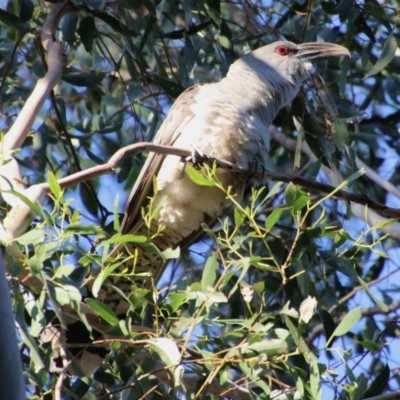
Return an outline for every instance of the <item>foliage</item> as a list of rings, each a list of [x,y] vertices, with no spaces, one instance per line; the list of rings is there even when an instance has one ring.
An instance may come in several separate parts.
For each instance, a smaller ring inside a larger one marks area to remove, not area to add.
[[[146,155],[124,160],[115,176],[100,177],[63,191],[56,180],[108,160],[117,149],[134,142],[151,141],[176,96],[193,83],[218,81],[239,55],[282,37],[295,42],[322,40],[339,43],[352,50],[352,59],[333,60],[317,66],[318,73],[307,83],[290,109],[282,110],[275,122],[288,138],[284,145],[274,142],[270,154],[270,168],[324,181],[342,176],[348,189],[397,207],[400,195],[387,184],[399,184],[399,109],[398,1],[297,1],[284,3],[266,0],[249,2],[191,1],[112,1],[66,2],[72,7],[61,19],[56,36],[64,45],[62,80],[35,119],[30,135],[16,155],[28,185],[49,180],[52,193],[27,232],[16,240],[25,258],[19,262],[8,255],[9,273],[15,278],[26,265],[44,287],[39,293],[14,281],[11,287],[29,399],[48,399],[61,394],[64,399],[252,398],[359,399],[399,389],[396,312],[398,308],[399,230],[396,220],[372,219],[373,211],[365,207],[361,210],[312,190],[268,181],[259,186],[211,231],[206,227],[208,237],[172,262],[155,293],[135,287],[128,299],[131,309],[123,321],[97,299],[87,300],[112,338],[104,340],[111,348],[100,368],[89,376],[65,374],[65,359],[70,349],[62,350],[43,331],[56,316],[62,322],[61,306],[70,306],[90,330],[92,325],[79,304],[88,293],[85,283],[89,277],[115,273],[116,265],[106,259],[119,227],[118,216]],[[25,0],[9,3],[6,10],[0,10],[0,58],[2,130],[9,130],[32,90],[47,68],[46,56],[38,36],[52,4]],[[202,184],[220,185],[211,167],[204,178],[194,169],[188,172]],[[361,179],[359,159],[369,167]],[[64,356],[64,364],[54,365],[56,355]],[[220,187],[235,202],[228,188]],[[135,235],[124,240],[141,241]]]

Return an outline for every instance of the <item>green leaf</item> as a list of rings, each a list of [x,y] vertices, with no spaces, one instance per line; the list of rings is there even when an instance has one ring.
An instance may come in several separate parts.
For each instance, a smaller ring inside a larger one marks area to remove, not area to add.
[[[208,27],[211,23],[211,21],[210,20],[197,24],[199,25],[190,25],[189,29],[179,29],[168,32],[156,32],[159,33],[159,38],[178,39],[182,39],[186,37],[194,35]],[[157,59],[158,56],[155,52],[154,55]]]
[[[213,287],[214,284],[216,279],[216,273],[219,267],[219,265],[217,253],[214,252],[209,258],[208,258],[203,271],[201,285],[202,283],[202,288],[206,290]]]
[[[326,310],[322,309],[318,309],[318,313],[320,317],[324,327],[325,335],[326,338],[330,338],[335,330],[336,326],[334,321],[330,313]]]
[[[85,10],[86,12],[90,12],[93,16],[102,20],[118,33],[120,33],[125,36],[128,37],[136,37],[137,33],[132,29],[128,27],[123,23],[111,15],[101,11],[95,10],[91,10],[90,8],[86,8]]]
[[[391,373],[389,366],[386,363],[373,381],[365,392],[363,396],[365,399],[377,396],[383,393],[387,386],[388,385]]]
[[[356,307],[348,312],[348,313],[336,328],[332,335],[329,339],[326,345],[328,348],[328,346],[334,337],[342,336],[349,332],[352,327],[360,320],[362,316],[361,309],[360,307]]]
[[[287,186],[285,190],[285,201],[288,207],[294,206],[293,205],[296,198],[296,188],[294,184],[290,182]]]
[[[61,306],[73,304],[77,304],[81,301],[82,297],[81,294],[77,288],[71,285],[63,285],[62,287],[56,286],[52,286],[52,289],[54,293],[54,298]]]
[[[354,23],[355,29],[361,32],[362,32],[370,39],[371,43],[376,43],[375,31],[371,29],[364,17],[363,13],[359,13],[358,17],[355,18]],[[369,15],[366,12],[365,16]],[[363,51],[365,47],[366,46],[363,46]],[[356,13],[352,14],[355,15],[355,14]]]
[[[288,343],[279,339],[270,339],[256,342],[251,344],[247,343],[242,346],[233,349],[228,352],[226,356],[227,358],[236,357],[256,357],[264,353],[269,358],[277,355],[282,354],[288,351]]]
[[[234,213],[235,227],[238,228],[240,227],[245,220],[246,218],[246,214],[240,208],[236,207],[234,209]]]
[[[12,14],[2,9],[0,9],[0,21],[11,27],[16,29],[20,31],[25,31],[29,29],[29,25],[23,21],[23,20]]]
[[[343,121],[339,119],[335,119],[333,122],[334,126],[332,137],[333,140],[339,151],[343,151],[344,149],[345,143],[346,145],[349,141],[348,130],[346,125]]]
[[[374,228],[377,229],[378,229],[392,225],[397,222],[399,222],[398,221],[397,217],[396,219],[392,218],[394,219],[384,219],[380,220],[375,223],[374,224]],[[380,252],[379,252],[384,258],[388,258],[388,256],[386,253]]]
[[[112,264],[111,264],[101,271],[97,276],[94,281],[91,289],[93,296],[97,297],[98,293],[102,286],[104,281],[105,281],[110,274],[116,270],[119,266],[123,264],[123,262]]]
[[[358,277],[357,277],[360,284],[363,287],[373,300],[381,309],[384,313],[387,313],[389,310],[388,306],[376,297],[372,290],[371,290],[367,284],[362,278]]]
[[[300,168],[301,164],[302,142],[303,144],[304,135],[304,131],[300,125],[300,128],[296,143],[296,147],[294,159],[294,164],[295,168]]]
[[[73,265],[65,265],[57,268],[55,272],[54,277],[57,278],[67,277],[73,273],[75,269],[75,266]]]
[[[310,210],[312,210],[318,207],[321,203],[330,198],[337,192],[340,190],[344,189],[348,184],[357,179],[361,176],[365,174],[365,170],[364,168],[360,168],[359,170],[354,173],[338,185],[332,192],[313,204],[310,208]]]
[[[291,181],[287,186],[285,192],[285,200],[286,204],[290,207],[293,207],[294,211],[296,212],[302,209],[310,200],[309,196],[303,191],[299,188],[295,186]]]
[[[29,244],[35,245],[43,242],[46,235],[44,231],[37,229],[33,229],[22,235],[16,239],[19,244],[22,245],[31,245]]]
[[[373,67],[373,65],[370,60],[367,52],[367,48],[363,46],[362,50],[361,59],[361,63],[364,70],[371,70]]]
[[[116,243],[120,244],[125,243],[146,243],[149,239],[145,236],[141,235],[125,234],[118,233],[114,235],[111,238],[104,242],[102,243],[112,244]]]
[[[58,108],[59,114],[61,119],[64,124],[67,124],[67,117],[66,115],[67,111],[67,107],[65,103],[65,101],[63,97],[59,95],[57,95],[56,98],[56,103]]]
[[[219,27],[220,23],[220,12],[221,14],[220,5],[220,0],[207,0],[205,4],[205,9],[206,7],[207,12],[215,26]]]
[[[99,115],[95,115],[97,116],[83,118],[84,119],[73,126],[73,127],[83,133],[96,133],[103,134],[112,133],[117,131],[121,129],[122,125],[122,121],[112,122],[110,120]],[[85,151],[90,152],[90,150],[85,147]],[[102,158],[100,157],[97,159],[102,160]]]
[[[84,181],[83,183],[82,183],[78,186],[79,188],[79,193],[81,200],[83,204],[90,213],[92,216],[97,217],[98,211],[98,203],[94,200],[95,193],[92,192],[89,187]]]
[[[172,310],[170,311],[175,312],[179,309],[180,309],[183,304],[187,301],[187,297],[186,293],[178,293],[174,292],[176,293],[169,293],[168,298],[168,299],[172,301],[168,302],[168,307]]]
[[[45,216],[42,211],[40,207],[36,204],[32,202],[29,198],[17,191],[11,190],[6,190],[2,192],[12,194],[17,197],[21,199],[34,213],[45,219]]]
[[[39,159],[44,159],[46,155],[47,147],[49,143],[49,138],[54,135],[55,135],[55,131],[48,127],[48,126],[45,122],[40,125],[40,127],[34,132],[33,141],[33,146],[35,153],[36,157]]]
[[[30,20],[32,18],[34,9],[34,5],[32,1],[30,0],[19,0],[20,6],[20,11],[19,15],[22,21],[26,22]]]
[[[180,248],[178,247],[174,248],[176,249],[169,248],[161,252],[161,253],[166,260],[175,259],[179,258],[180,254]]]
[[[154,55],[155,61],[157,65],[158,75],[159,77],[164,79],[168,79],[168,75],[166,71],[165,66],[163,62],[163,60],[157,52],[154,52]],[[184,32],[184,28],[180,31]],[[165,37],[163,33],[162,37]],[[183,39],[183,35],[182,33],[182,37]]]
[[[287,315],[284,315],[284,320],[287,327],[290,333],[290,336],[298,347],[299,351],[302,353],[305,359],[308,364],[312,364],[317,361],[316,357],[309,348],[306,342],[301,335],[300,331],[298,329]]]
[[[345,365],[345,369],[347,373],[347,376],[350,381],[350,382],[354,383],[352,382],[357,382],[357,379],[354,373],[353,372],[352,367],[351,369],[347,363]]]
[[[323,11],[327,13],[328,14],[336,14],[336,7],[335,3],[333,3],[329,1],[322,1],[321,4]]]
[[[59,184],[57,179],[54,174],[51,170],[49,170],[47,176],[47,178],[49,185],[51,191],[57,200],[62,201],[62,194],[63,192],[60,185]]]
[[[262,373],[263,369],[259,368],[255,368],[248,362],[240,362],[238,365],[245,375],[250,378],[253,383],[263,391],[265,396],[263,397],[261,393],[253,398],[266,399],[270,399],[271,389],[270,383],[264,382],[265,381],[258,376]],[[210,354],[209,358],[212,358],[213,354]],[[275,399],[279,400],[280,395]]]
[[[93,17],[86,17],[81,20],[78,28],[78,32],[85,49],[88,53],[92,53],[94,40],[96,37],[97,32],[95,24],[94,19]]]
[[[304,175],[304,179],[305,178],[312,180],[316,180],[316,178],[321,168],[321,161],[319,160],[317,160],[310,165]]]
[[[355,400],[358,399],[365,399],[364,394],[365,390],[366,392],[368,382],[368,378],[362,373],[357,377],[357,381],[355,383],[355,389],[353,393],[352,394],[351,398]]]
[[[202,186],[206,186],[210,187],[215,186],[215,181],[204,176],[204,174],[200,171],[196,170],[193,166],[189,165],[186,165],[185,171],[191,180],[198,185]]]
[[[364,12],[368,15],[369,14],[375,17],[378,22],[379,20],[381,24],[385,21],[396,24],[397,22],[397,17],[396,13],[387,13],[386,11],[386,7],[377,6],[377,3],[374,1],[368,1],[363,4],[363,8]],[[391,27],[387,24],[384,24],[389,28]]]
[[[339,94],[342,99],[345,95],[345,92],[351,63],[351,58],[349,57],[344,57],[344,58],[341,63],[341,72],[339,80]],[[348,137],[348,132],[347,135]]]
[[[102,229],[93,225],[86,225],[82,223],[78,222],[74,223],[72,223],[68,226],[65,228],[64,232],[68,232],[71,233],[71,232],[79,234],[100,234],[103,232]]]
[[[32,318],[31,332],[30,332],[33,337],[39,337],[39,336],[47,324],[46,318],[43,311],[44,306],[43,301],[41,301],[44,296],[44,291],[42,291],[40,296],[40,300],[35,302],[34,303],[30,311],[30,314]],[[29,312],[27,304],[26,310]]]
[[[380,72],[391,62],[395,55],[397,48],[397,41],[395,37],[391,34],[390,34],[384,45],[381,53],[377,61],[373,66],[369,72],[364,76],[364,80],[369,77],[374,75]]]
[[[378,249],[372,249],[373,252],[383,258],[384,258],[388,259],[389,257],[386,253]]]
[[[32,275],[36,276],[41,274],[43,270],[43,264],[41,260],[37,257],[30,257],[32,258],[28,259],[27,263],[32,273]]]
[[[170,80],[165,79],[155,76],[157,77],[153,77],[154,81],[158,84],[165,93],[173,98],[177,98],[185,89],[182,85],[176,83]]]
[[[64,40],[72,47],[74,45],[75,39],[76,27],[78,22],[79,16],[78,18],[78,13],[72,12],[74,13],[68,13],[63,16],[61,29]]]
[[[357,341],[357,343],[358,343],[369,351],[372,352],[378,351],[382,349],[385,345],[385,344],[374,342],[376,341],[368,340],[364,340],[362,341]]]
[[[318,364],[317,361],[313,361],[311,364],[310,378],[311,398],[314,400],[320,400],[322,395],[321,388],[321,382]]]
[[[7,269],[9,274],[13,277],[17,277],[25,268],[20,261],[19,261],[13,257],[7,257],[8,268]]]
[[[29,358],[33,365],[34,371],[38,372],[45,369],[45,365],[42,359],[42,357],[36,342],[30,333],[30,327],[27,326],[25,318],[25,311],[23,302],[21,301],[22,297],[20,297],[17,302],[16,319],[16,324],[18,328],[18,332],[20,336],[21,341],[29,348]]]
[[[281,189],[281,188],[283,184],[282,182],[276,182],[273,187],[269,191],[265,199],[266,200],[280,193]]]
[[[296,377],[296,387],[298,392],[300,396],[300,398],[306,398],[305,395],[305,383],[299,374],[294,373],[292,377]],[[293,372],[295,372],[294,370]]]
[[[220,26],[220,44],[225,56],[225,68],[229,67],[235,60],[235,54],[233,48],[232,37],[232,33],[226,21],[222,20]]]
[[[354,4],[353,5],[354,1],[352,0],[340,0],[339,4],[335,7],[335,11],[339,14],[340,21],[343,22],[348,19],[349,16],[352,8]]]
[[[149,36],[153,29],[155,29],[157,20],[155,14],[150,14],[147,16],[147,20],[148,19],[146,28],[142,36],[141,37],[141,41],[138,48],[138,54],[141,54],[145,46]]]
[[[349,140],[363,141],[364,142],[368,143],[375,142],[377,138],[377,134],[359,131],[357,132],[349,132]]]
[[[239,286],[242,281],[247,274],[249,268],[250,268],[252,259],[248,257],[243,257],[240,262],[241,270],[240,274],[236,281],[234,286],[233,287],[230,291],[228,297],[231,298],[231,296],[235,293]]]
[[[158,338],[146,341],[157,353],[166,366],[176,365],[180,363],[181,357],[181,353],[178,347],[174,341],[170,339],[166,338]]]
[[[118,213],[119,207],[120,197],[119,193],[117,193],[114,200],[113,207],[113,229],[118,232],[120,231],[120,224],[119,211]]]
[[[310,199],[309,195],[305,194],[299,194],[302,192],[298,191],[296,195],[300,197],[297,197],[293,205],[294,209],[295,212],[299,211],[305,207],[310,201]]]
[[[101,83],[105,76],[105,73],[97,71],[87,72],[67,73],[62,75],[61,79],[66,82],[72,85],[80,87],[87,87],[97,85]]]
[[[107,305],[97,300],[89,298],[88,297],[85,301],[98,315],[100,317],[105,321],[112,326],[118,325],[119,324],[119,320],[118,318],[112,309]]]
[[[275,208],[267,218],[265,222],[265,228],[268,229],[272,229],[275,225],[281,216],[284,211],[288,210],[288,208],[286,207],[278,207],[280,208]]]
[[[221,292],[202,290],[198,287],[199,283],[194,283],[190,289],[189,287],[186,293],[187,293],[187,299],[189,300],[193,300],[197,299],[199,300],[206,301],[211,304],[214,303],[227,303],[228,301],[227,297]]]

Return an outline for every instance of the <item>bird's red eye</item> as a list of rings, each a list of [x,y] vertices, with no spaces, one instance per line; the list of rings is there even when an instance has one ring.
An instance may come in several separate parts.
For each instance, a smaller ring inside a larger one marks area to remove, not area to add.
[[[283,56],[285,56],[289,54],[289,48],[286,46],[278,46],[275,51],[278,55]]]

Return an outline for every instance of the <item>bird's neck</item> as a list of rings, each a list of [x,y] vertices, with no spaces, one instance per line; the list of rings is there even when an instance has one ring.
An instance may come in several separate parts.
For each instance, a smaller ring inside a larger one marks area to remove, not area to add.
[[[255,109],[263,114],[263,118],[270,125],[280,109],[290,104],[300,89],[300,83],[282,76],[279,72],[269,67],[259,68],[255,68],[243,63],[236,62],[230,69],[226,77],[223,81],[232,90],[238,92],[242,99],[241,104],[244,108],[250,108]]]

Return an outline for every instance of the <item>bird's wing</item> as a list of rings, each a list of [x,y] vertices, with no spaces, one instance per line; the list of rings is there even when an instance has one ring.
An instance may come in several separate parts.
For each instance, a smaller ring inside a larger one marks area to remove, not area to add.
[[[121,229],[121,233],[132,233],[134,229],[141,217],[141,209],[148,201],[148,197],[153,196],[153,178],[158,172],[165,157],[165,155],[150,153],[141,171],[131,192],[126,205],[124,218],[122,222]],[[196,94],[202,84],[198,84],[187,89],[178,97],[156,135],[154,143],[172,146],[181,133],[184,126],[195,116],[191,110],[190,105],[194,103]]]

